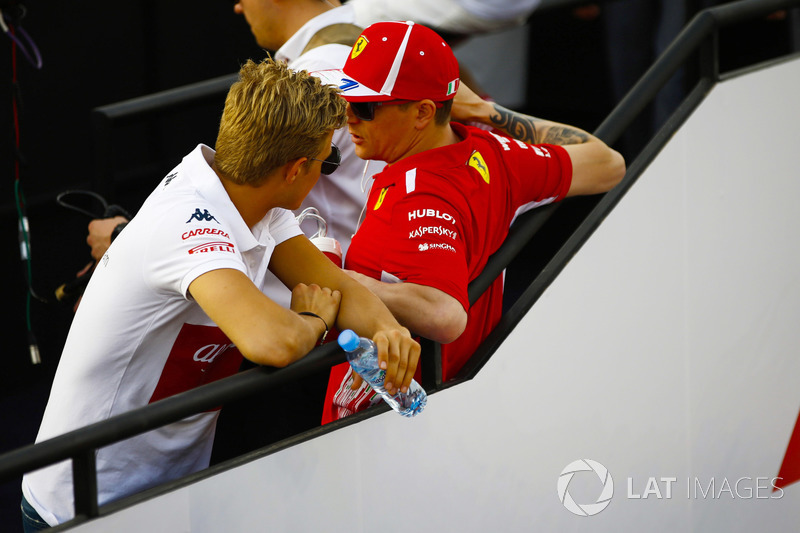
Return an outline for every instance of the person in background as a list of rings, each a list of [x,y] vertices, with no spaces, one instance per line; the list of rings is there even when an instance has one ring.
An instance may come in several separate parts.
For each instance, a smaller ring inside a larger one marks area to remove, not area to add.
[[[412,22],[382,22],[366,27],[341,71],[312,72],[326,82],[341,88],[347,103],[348,128],[356,147],[356,154],[363,159],[384,161],[388,166],[375,176],[362,223],[351,242],[344,268],[383,300],[399,321],[417,335],[442,343],[442,380],[452,379],[498,321],[502,312],[502,277],[471,307],[467,297],[468,284],[483,270],[489,256],[504,242],[511,221],[520,208],[556,202],[569,196],[606,193],[624,177],[625,163],[621,155],[591,134],[571,126],[516,114],[465,92],[457,110],[461,117],[494,125],[526,138],[531,144],[451,121],[451,110],[459,85],[458,63],[446,41],[430,29]],[[335,391],[329,386],[325,409],[334,401],[337,418],[368,406],[360,380],[348,371]]]
[[[426,0],[348,0],[347,2],[354,10],[357,24],[365,27],[374,23],[384,21],[411,20],[435,30],[447,40],[457,36],[464,38],[479,33],[499,31],[524,24],[528,18],[540,4],[541,0],[440,0],[433,2]]]
[[[61,358],[37,440],[40,442],[236,373],[243,357],[259,365],[283,367],[305,356],[333,326],[352,329],[375,340],[390,390],[407,389],[419,358],[419,346],[377,297],[338,268],[303,235],[293,214],[323,172],[332,173],[340,160],[331,136],[345,119],[345,106],[337,90],[302,71],[294,71],[270,58],[262,63],[246,62],[227,97],[214,150],[201,144],[164,178],[101,259],[75,315]],[[96,460],[99,506],[208,467],[219,410],[210,410],[97,450]],[[64,523],[74,516],[71,465],[66,461],[23,476],[23,522],[28,530]],[[267,268],[293,292],[289,309],[277,304],[262,292]]]

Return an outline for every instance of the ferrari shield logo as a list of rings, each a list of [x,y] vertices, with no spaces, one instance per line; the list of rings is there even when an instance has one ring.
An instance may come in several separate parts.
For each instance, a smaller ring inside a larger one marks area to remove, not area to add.
[[[368,45],[368,41],[362,34],[358,39],[354,45],[351,54],[351,59],[355,59],[364,49]]]
[[[381,206],[384,200],[389,187],[386,187],[382,189],[376,202],[373,209],[377,211]]]
[[[489,170],[482,155],[478,151],[474,151],[469,160],[469,166],[470,166],[479,172],[483,179],[487,184],[490,183],[490,177]]]

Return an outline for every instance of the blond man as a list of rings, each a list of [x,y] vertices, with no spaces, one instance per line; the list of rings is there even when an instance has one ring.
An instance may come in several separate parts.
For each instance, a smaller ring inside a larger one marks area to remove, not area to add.
[[[419,347],[373,294],[339,270],[303,236],[292,213],[321,175],[336,168],[336,150],[331,143],[332,133],[345,119],[345,104],[334,89],[303,72],[294,72],[281,63],[268,60],[258,64],[247,62],[227,97],[215,150],[201,144],[164,178],[99,263],[73,321],[37,440],[42,441],[237,372],[243,357],[262,365],[283,367],[305,356],[334,324],[375,339],[392,389],[409,386],[419,355]],[[218,411],[202,413],[102,449],[96,454],[99,505],[202,469],[208,466]],[[74,516],[70,464],[64,463],[31,473],[23,478],[24,503],[39,516],[30,517],[55,526]],[[278,305],[262,293],[262,282],[268,268],[293,291],[290,309]]]

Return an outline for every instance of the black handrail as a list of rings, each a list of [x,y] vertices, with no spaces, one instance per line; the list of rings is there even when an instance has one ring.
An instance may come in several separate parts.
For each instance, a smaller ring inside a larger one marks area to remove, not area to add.
[[[51,439],[0,455],[0,480],[4,481],[31,471],[72,457],[76,497],[76,523],[98,515],[94,455],[96,449],[231,401],[330,366],[344,360],[344,356],[335,344],[327,344],[314,350],[305,358],[283,369],[256,368],[174,396]],[[716,80],[717,49],[715,45],[718,30],[722,27],[778,10],[800,5],[800,0],[741,0],[699,12],[667,50],[597,129],[596,135],[608,143],[613,143],[661,87],[692,53],[702,46],[701,53],[706,64],[699,89],[705,92]],[[470,286],[470,301],[476,300],[510,262],[556,206],[546,206],[521,216],[504,244],[492,258],[483,273]],[[482,358],[488,358],[518,321],[523,311],[513,307],[480,349]],[[561,267],[590,235],[594,227],[586,227],[572,238],[572,243],[559,250],[557,259]],[[553,278],[552,271],[536,276],[526,292],[540,294]],[[600,207],[607,213],[625,192],[621,189],[602,196]],[[651,149],[646,162],[639,164],[640,157],[630,166],[626,182],[635,171],[637,175],[655,155]],[[589,217],[595,228],[604,214],[596,210]],[[663,128],[658,141],[662,147],[668,133]],[[523,295],[526,305],[532,305],[530,295]],[[166,96],[160,104],[144,103],[156,107],[170,100]],[[685,108],[680,114],[685,118],[691,111]],[[228,83],[218,78],[215,83]],[[676,124],[667,124],[674,131]]]

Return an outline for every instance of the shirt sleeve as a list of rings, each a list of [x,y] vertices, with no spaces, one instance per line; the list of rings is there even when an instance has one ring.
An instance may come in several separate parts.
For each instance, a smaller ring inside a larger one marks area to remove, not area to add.
[[[195,203],[176,206],[172,209],[166,210],[156,223],[152,224],[146,250],[149,264],[147,282],[152,287],[170,292],[176,292],[188,299],[188,286],[199,276],[212,270],[227,268],[234,269],[246,273],[240,250],[233,236],[234,232],[224,219],[217,219],[213,206]],[[187,223],[187,218],[194,210],[201,214]]]
[[[275,208],[270,212],[269,229],[270,233],[275,241],[276,246],[289,239],[303,234],[295,215],[289,210],[279,208]]]
[[[398,278],[402,281],[436,288],[457,299],[465,309],[469,309],[467,259],[462,227],[462,216],[452,205],[439,197],[428,193],[409,195],[394,206],[390,228],[385,244],[387,248],[383,262],[384,272]]]
[[[516,167],[522,171],[516,173],[517,185],[516,190],[521,192],[517,203],[525,204],[532,203],[536,205],[542,205],[563,200],[566,196],[570,188],[572,179],[572,166],[570,157],[563,147],[555,145],[529,145],[515,142],[511,143],[526,148],[520,148],[520,152],[527,160]]]
[[[568,152],[561,146],[549,144],[532,145],[497,133],[491,133],[489,138],[495,141],[494,152],[501,162],[509,184],[510,203],[517,206],[535,207],[563,200],[569,191],[572,180],[572,164]]]

